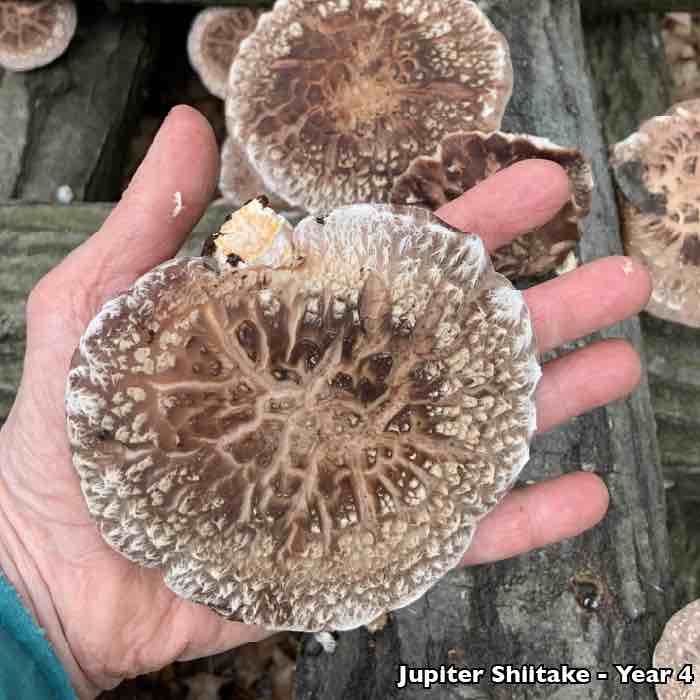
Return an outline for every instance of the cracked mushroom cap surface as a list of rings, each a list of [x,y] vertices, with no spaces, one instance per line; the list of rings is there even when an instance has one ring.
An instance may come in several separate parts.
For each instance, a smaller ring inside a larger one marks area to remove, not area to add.
[[[242,42],[255,28],[261,11],[243,7],[222,8],[216,7],[202,10],[196,15],[189,32],[187,45],[190,62],[208,90],[217,97],[225,98],[230,68]]]
[[[19,72],[31,70],[49,64],[64,53],[73,38],[77,24],[77,10],[73,0],[0,0],[0,66],[9,71]]]
[[[581,152],[575,149],[560,147],[546,139],[523,134],[463,132],[449,135],[441,142],[434,157],[419,157],[413,161],[407,171],[396,180],[391,197],[392,203],[422,206],[434,210],[455,199],[496,173],[519,161],[536,158],[553,161],[562,166],[569,176],[573,196],[552,221],[537,229],[526,233],[495,252],[492,257],[496,270],[511,278],[546,274],[562,264],[569,253],[574,250],[581,235],[578,221],[589,214],[594,183],[591,166]]]
[[[245,203],[261,195],[265,196],[273,209],[282,210],[291,208],[288,203],[267,188],[261,178],[254,169],[248,158],[245,150],[232,137],[227,137],[222,145],[220,157],[221,161],[219,183],[219,189],[224,199],[236,206],[241,206]]]
[[[668,684],[656,684],[656,689],[659,700],[700,700],[700,600],[696,600],[675,614],[666,625],[661,639],[657,645],[654,653],[653,664],[655,668],[670,668],[674,670],[673,678]],[[688,684],[678,679],[678,674],[687,665],[691,665],[694,678],[693,684]]]
[[[229,133],[246,147],[251,161],[269,188],[294,205],[316,214],[340,205],[366,201],[388,202],[393,179],[402,173],[416,156],[434,152],[434,146],[445,134],[466,128],[489,131],[500,127],[501,119],[512,90],[512,69],[507,42],[473,2],[433,0],[279,0],[241,47],[231,70],[226,106]]]
[[[354,628],[415,600],[462,559],[480,519],[500,501],[526,462],[535,425],[534,391],[540,375],[530,317],[521,294],[493,269],[479,237],[456,232],[424,209],[361,204],[336,210],[327,219],[308,217],[294,229],[257,199],[235,214],[214,238],[214,257],[171,260],[142,277],[128,292],[108,303],[88,327],[75,354],[68,381],[66,403],[69,436],[86,503],[108,543],[138,564],[162,568],[165,582],[179,595],[207,605],[229,618],[276,629],[321,630]]]
[[[646,310],[653,315],[693,327],[700,326],[700,99],[678,103],[668,113],[645,122],[638,131],[612,148],[611,163],[622,201],[623,231],[626,252],[646,265],[652,275],[653,289],[651,298]]]

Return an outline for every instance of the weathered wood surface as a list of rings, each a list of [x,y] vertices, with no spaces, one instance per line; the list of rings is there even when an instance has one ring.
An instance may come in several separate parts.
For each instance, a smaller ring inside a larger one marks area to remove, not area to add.
[[[700,0],[581,0],[583,10],[587,15],[608,14],[614,14],[626,12],[658,12],[692,10],[700,10]],[[273,4],[273,0],[120,0],[104,0],[108,5],[117,7],[121,2],[143,4],[186,4],[206,6],[249,6],[268,7]],[[506,0],[514,10],[520,7],[520,0]]]
[[[670,487],[667,492],[673,559],[673,580],[678,604],[700,596],[700,518],[697,514],[700,497],[700,348],[700,332],[644,315],[642,319],[646,361],[665,477]],[[671,79],[665,63],[659,16],[625,15],[615,18],[604,18],[586,24],[586,44],[594,84],[597,89],[597,102],[607,144],[612,144],[632,133],[643,120],[666,111],[671,102]]]
[[[0,338],[0,424],[4,421],[12,405],[21,374],[25,343],[25,303],[30,290],[38,280],[99,227],[111,210],[111,204],[83,204],[66,207],[12,203],[0,205]],[[182,253],[197,254],[205,235],[217,229],[230,211],[230,207],[212,206],[194,231]]]
[[[82,4],[78,31],[68,51],[58,61],[43,69],[26,73],[0,75],[0,164],[0,200],[14,197],[38,201],[53,201],[58,186],[70,185],[76,200],[117,200],[121,192],[121,165],[129,129],[143,99],[143,82],[150,56],[147,24],[140,8],[129,8],[118,15],[107,13],[99,4]]]
[[[587,25],[586,40],[607,144],[613,144],[634,132],[643,121],[666,111],[672,102],[671,79],[665,64],[658,17],[628,15],[614,18],[605,18]],[[665,478],[674,484],[670,492],[685,501],[700,502],[700,370],[700,331],[652,318],[645,314],[642,320],[648,370]],[[621,45],[619,37],[628,37]],[[619,71],[619,65],[625,66],[625,71]]]
[[[597,15],[630,12],[656,12],[683,11],[696,11],[700,9],[700,0],[580,0],[585,15]]]
[[[274,4],[274,0],[104,0],[110,5],[116,7],[123,3],[148,4],[183,4],[205,6],[237,6],[260,7],[270,7]]]
[[[338,650],[332,655],[320,653],[316,642],[308,640],[298,664],[297,697],[301,700],[367,698],[546,698],[654,698],[653,687],[624,687],[613,679],[564,688],[540,686],[440,686],[427,690],[418,687],[396,690],[397,664],[422,667],[453,663],[464,667],[486,667],[501,663],[581,666],[608,671],[612,659],[649,666],[652,649],[668,614],[668,553],[662,483],[648,387],[645,383],[632,398],[588,414],[536,440],[533,457],[523,478],[541,481],[571,470],[590,469],[602,475],[610,489],[613,504],[604,523],[585,535],[506,562],[453,573],[412,606],[392,614],[384,629],[372,635],[364,629],[339,635]],[[495,0],[483,4],[493,20],[509,39],[516,73],[515,93],[504,128],[535,133],[565,144],[580,146],[594,160],[598,191],[581,250],[582,261],[620,252],[617,212],[602,139],[586,69],[579,8],[576,0],[522,0],[516,4]],[[624,336],[640,347],[640,325],[635,319],[603,332],[598,337]],[[586,611],[579,603],[591,582],[598,608]]]
[[[21,375],[25,343],[25,304],[30,291],[38,280],[99,228],[112,209],[112,204],[101,203],[64,206],[26,203],[16,201],[0,203],[0,316],[0,425],[4,422],[10,410]],[[205,236],[219,228],[231,210],[230,205],[220,203],[211,205],[180,251],[178,255],[199,255]],[[299,221],[299,212],[284,212],[291,222]]]

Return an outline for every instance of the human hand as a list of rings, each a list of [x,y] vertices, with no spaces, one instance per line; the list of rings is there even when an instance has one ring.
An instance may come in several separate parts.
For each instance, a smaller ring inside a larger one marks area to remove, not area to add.
[[[100,230],[39,282],[30,297],[27,310],[28,336],[24,375],[11,413],[0,435],[0,564],[51,641],[81,697],[88,698],[128,677],[161,668],[169,662],[212,654],[263,637],[262,629],[226,621],[205,607],[178,598],[164,584],[159,570],[138,568],[106,545],[88,514],[72,464],[65,425],[64,394],[70,359],[82,333],[103,304],[155,265],[173,256],[210,201],[219,160],[211,129],[200,115],[184,107],[171,113],[123,199]],[[470,564],[496,560],[576,534],[597,523],[607,508],[607,491],[595,474],[580,473],[514,491],[481,524],[464,562]],[[650,291],[648,276],[639,266],[623,257],[601,260],[526,292],[542,352],[640,311]],[[552,217],[569,198],[568,179],[558,165],[530,160],[505,171],[438,212],[451,225],[481,233],[491,250]],[[637,353],[623,341],[603,341],[548,363],[536,398],[540,431],[631,392],[641,376]],[[183,210],[174,218],[174,193],[181,192]]]

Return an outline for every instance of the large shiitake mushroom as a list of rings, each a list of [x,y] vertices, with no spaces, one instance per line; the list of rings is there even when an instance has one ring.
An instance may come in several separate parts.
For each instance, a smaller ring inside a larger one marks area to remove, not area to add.
[[[488,131],[499,128],[512,88],[512,69],[507,41],[473,2],[434,0],[279,0],[272,11],[262,15],[254,32],[242,43],[232,67],[225,105],[229,135],[246,150],[248,159],[268,189],[294,206],[316,214],[340,205],[371,201],[388,202],[394,178],[404,172],[415,157],[433,153],[435,146],[446,134],[465,129]]]
[[[494,270],[480,238],[450,228],[425,209],[384,205],[356,205],[338,209],[325,218],[306,217],[295,229],[257,199],[232,216],[207,247],[208,257],[173,260],[140,278],[130,290],[107,304],[87,328],[71,364],[66,401],[70,442],[87,504],[108,543],[138,564],[162,568],[165,581],[177,594],[207,605],[229,618],[277,629],[320,630],[353,628],[416,599],[463,558],[480,519],[500,501],[526,463],[535,426],[534,391],[540,376],[531,323],[522,295]]]

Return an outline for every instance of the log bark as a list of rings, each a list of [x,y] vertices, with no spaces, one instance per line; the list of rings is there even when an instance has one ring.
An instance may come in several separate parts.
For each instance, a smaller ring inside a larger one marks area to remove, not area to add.
[[[11,203],[0,205],[0,250],[4,251],[0,259],[0,425],[4,422],[12,405],[21,374],[25,343],[25,303],[30,290],[41,277],[98,229],[111,210],[112,204],[79,204],[68,206]],[[231,209],[227,207],[211,207],[199,224],[183,252],[194,254],[206,234],[217,229]]]
[[[121,193],[121,174],[127,138],[143,97],[143,83],[150,55],[146,22],[141,9],[131,8],[118,15],[105,13],[104,8],[82,5],[78,32],[66,54],[48,67],[26,73],[5,73],[0,78],[0,160],[4,164],[0,174],[0,199],[19,198],[37,201],[54,201],[57,187],[68,184],[77,200],[117,200]]]
[[[0,204],[0,334],[0,425],[4,422],[12,405],[21,374],[25,343],[25,304],[29,293],[38,280],[99,228],[112,210],[113,204],[102,203],[90,204],[75,204],[68,206],[7,202]],[[199,255],[205,236],[219,228],[232,209],[227,204],[213,204],[208,209],[178,255]],[[288,219],[293,222],[300,220],[298,212],[284,212]]]
[[[591,16],[605,14],[615,14],[627,12],[656,12],[679,11],[695,11],[700,9],[700,0],[580,0],[584,13]],[[185,4],[207,6],[238,6],[269,7],[273,4],[272,0],[104,0],[109,6],[118,6],[121,2],[143,4]],[[520,6],[514,3],[513,7]]]
[[[700,494],[700,383],[700,330],[687,328],[642,314],[646,361],[665,479],[668,487],[669,518],[673,547],[674,580],[680,601],[700,597],[700,550],[695,543],[700,542],[700,520],[696,515]],[[598,88],[598,107],[608,145],[613,144],[637,130],[640,123],[667,110],[672,100],[672,82],[665,63],[659,18],[655,16],[623,15],[591,22],[586,27],[587,47],[594,83]]]
[[[594,530],[563,543],[501,563],[453,572],[412,606],[391,614],[384,628],[372,635],[366,629],[340,634],[335,654],[321,653],[315,640],[306,640],[298,665],[297,696],[299,700],[367,698],[546,698],[654,698],[653,687],[621,686],[609,665],[611,658],[649,666],[652,648],[668,615],[668,552],[662,484],[648,387],[645,383],[630,399],[592,412],[536,440],[532,459],[523,476],[523,480],[544,480],[571,470],[594,470],[608,483],[613,504],[605,521]],[[512,2],[493,0],[482,5],[510,42],[516,74],[515,93],[504,125],[507,130],[526,131],[582,148],[594,161],[598,190],[593,210],[579,251],[584,262],[621,251],[615,202],[586,66],[579,6],[574,0],[520,0],[516,13]],[[395,686],[398,664],[420,667],[448,664],[471,668],[501,664],[570,665],[611,672],[609,679],[563,688],[529,685],[496,686],[487,680],[476,686],[437,686],[428,691],[416,686],[399,691]],[[582,342],[622,336],[640,348],[640,323],[634,319]]]
[[[590,16],[631,12],[649,12],[696,11],[700,9],[700,0],[581,0],[582,9],[585,15]]]
[[[274,0],[103,0],[110,6],[119,6],[122,2],[126,3],[145,4],[181,4],[205,6],[242,6],[247,7],[272,7]]]

